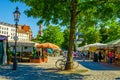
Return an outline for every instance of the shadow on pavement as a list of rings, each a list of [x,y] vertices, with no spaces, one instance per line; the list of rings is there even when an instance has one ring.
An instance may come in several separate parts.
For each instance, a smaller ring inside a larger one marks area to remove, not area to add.
[[[115,80],[120,80],[120,76],[119,78],[115,78]]]
[[[47,69],[38,67],[38,65],[25,65],[19,64],[19,66],[16,71],[12,71],[11,68],[7,69],[5,67],[4,71],[2,68],[1,71],[3,72],[0,72],[0,80],[3,78],[3,79],[8,80],[83,80],[84,75],[85,76],[89,76],[88,75],[74,74],[60,74],[56,72],[60,72],[56,69],[54,68],[45,68]]]
[[[92,70],[108,70],[115,71],[118,70],[116,71],[120,70],[120,66],[119,66],[112,64],[105,63],[101,62],[94,62],[91,60],[86,60],[84,61],[78,57],[77,57],[73,59],[77,60],[75,61],[79,61],[77,62],[84,67],[85,67]]]
[[[113,64],[111,64],[99,62],[85,61],[78,61],[79,63],[80,64],[85,67],[92,70],[113,70],[111,71],[116,70],[120,70],[120,66],[117,66]]]

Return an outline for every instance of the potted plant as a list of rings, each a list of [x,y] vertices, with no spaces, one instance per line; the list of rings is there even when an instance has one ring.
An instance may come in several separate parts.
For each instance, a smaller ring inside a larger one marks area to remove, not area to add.
[[[48,56],[47,58],[48,55],[43,53],[42,58],[43,62],[47,62],[48,60]]]
[[[34,56],[30,57],[30,62],[33,63],[42,63],[42,58],[38,57],[40,56],[33,57]]]
[[[34,47],[33,50],[32,54],[30,58],[30,62],[35,63],[42,63],[42,58],[41,57],[36,55],[36,51]]]
[[[12,59],[12,55],[10,51],[10,47],[8,46],[8,42],[7,44],[7,52],[6,50],[7,58],[7,64],[10,64]]]

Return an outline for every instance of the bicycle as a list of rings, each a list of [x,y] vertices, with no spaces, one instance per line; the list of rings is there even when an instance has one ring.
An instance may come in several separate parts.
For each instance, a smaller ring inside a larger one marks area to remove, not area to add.
[[[66,69],[65,68],[66,62],[67,62],[67,58],[63,56],[63,58],[62,59],[58,59],[55,63],[56,68],[62,70]],[[73,58],[73,62],[72,66],[73,64],[73,69],[77,68],[79,65],[79,63],[75,60]]]

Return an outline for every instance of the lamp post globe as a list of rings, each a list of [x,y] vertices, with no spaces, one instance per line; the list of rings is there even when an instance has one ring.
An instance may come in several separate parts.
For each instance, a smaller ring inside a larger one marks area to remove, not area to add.
[[[14,52],[13,65],[13,69],[11,70],[16,70],[17,68],[17,56],[16,52],[17,46],[17,39],[18,41],[17,32],[18,23],[20,16],[20,12],[18,11],[18,7],[16,7],[16,9],[13,13],[14,15],[15,27],[16,28],[15,33],[14,39],[15,43],[14,51],[15,53]]]
[[[14,21],[17,22],[19,21],[20,16],[20,12],[18,11],[18,7],[15,8],[17,9],[13,12],[14,16]]]

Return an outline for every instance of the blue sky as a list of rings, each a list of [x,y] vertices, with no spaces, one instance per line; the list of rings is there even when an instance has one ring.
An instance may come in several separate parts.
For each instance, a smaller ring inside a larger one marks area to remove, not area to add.
[[[18,3],[13,3],[8,0],[2,0],[0,3],[0,22],[10,23],[11,24],[15,24],[13,14],[14,10],[15,11],[17,5],[21,14],[20,17],[18,24],[23,25],[25,24],[31,27],[33,34],[33,36],[37,35],[39,27],[37,24],[38,19],[33,19],[31,16],[30,18],[26,16],[23,12],[25,12],[23,11],[27,9],[28,7],[25,6],[25,4],[21,3],[16,2]]]

